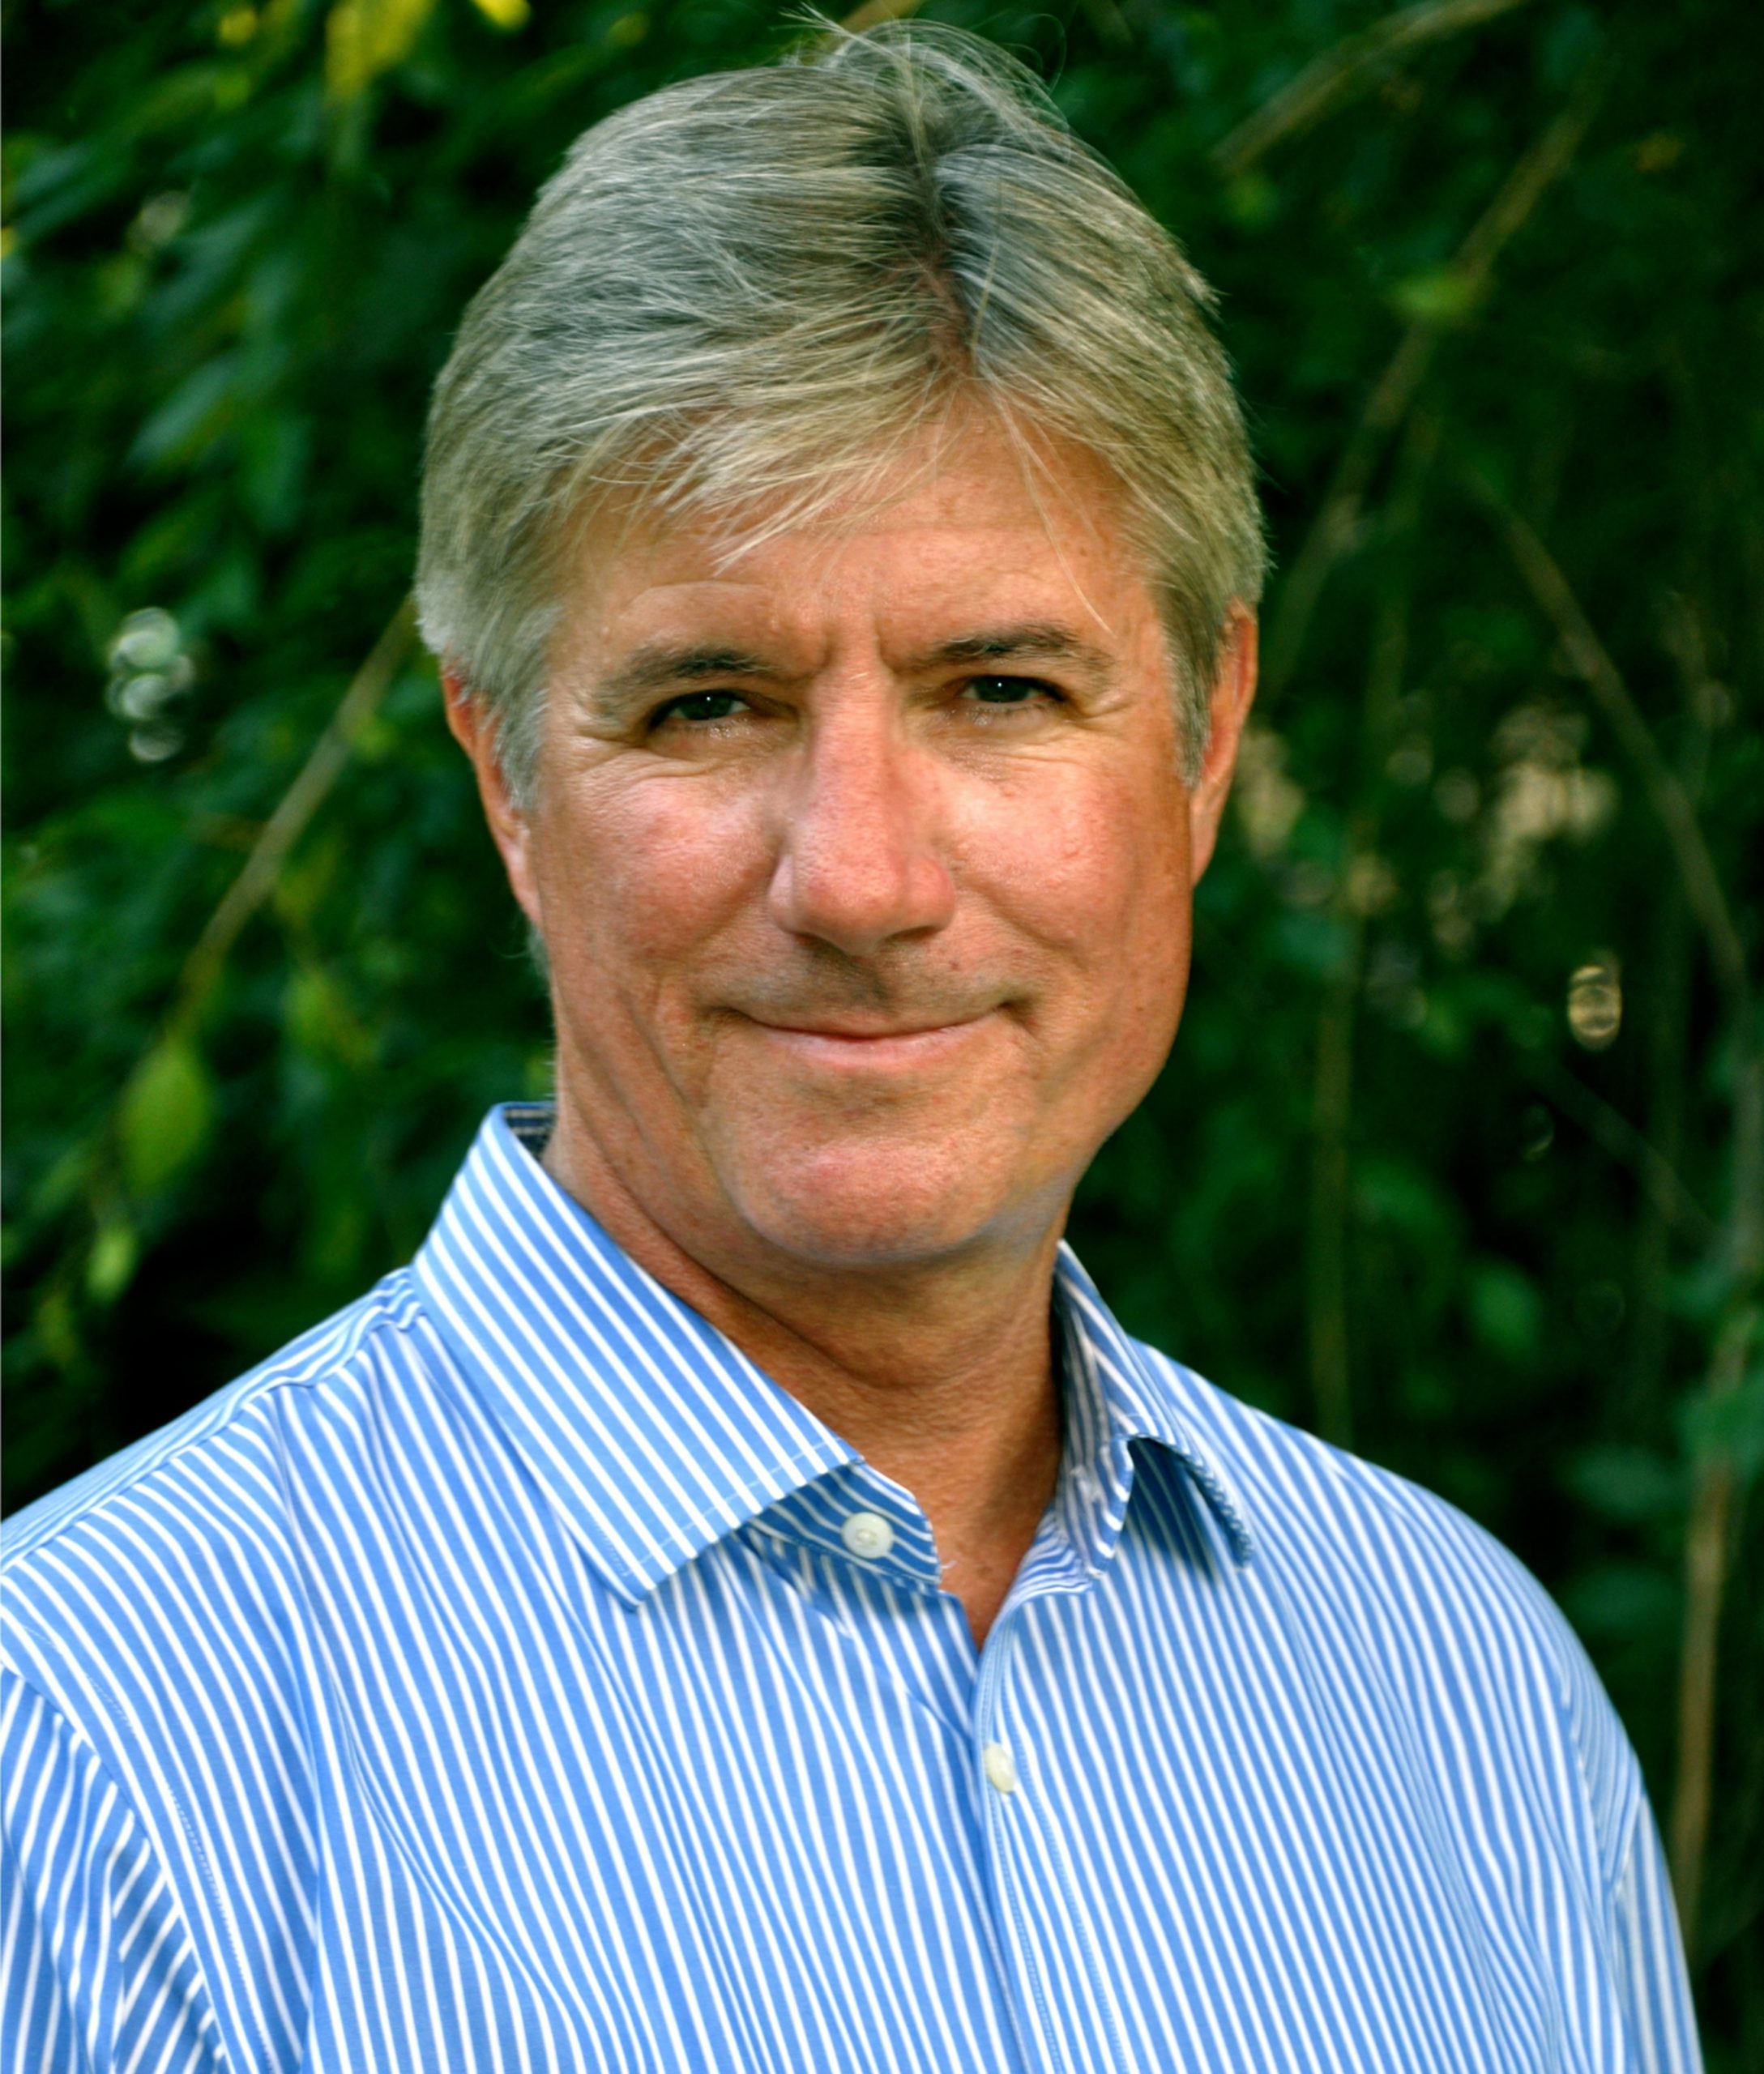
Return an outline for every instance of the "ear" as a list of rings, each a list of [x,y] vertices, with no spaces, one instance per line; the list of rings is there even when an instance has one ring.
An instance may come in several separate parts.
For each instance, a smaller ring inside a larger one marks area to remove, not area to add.
[[[1190,794],[1191,883],[1198,881],[1212,856],[1245,725],[1253,702],[1257,681],[1258,647],[1257,621],[1241,602],[1234,601],[1228,612],[1209,701],[1209,733],[1201,771]]]
[[[534,928],[539,928],[539,906],[531,822],[510,792],[498,751],[498,721],[487,701],[472,689],[456,670],[444,665],[441,672],[447,725],[474,766],[480,796],[492,835],[502,857],[514,895]]]

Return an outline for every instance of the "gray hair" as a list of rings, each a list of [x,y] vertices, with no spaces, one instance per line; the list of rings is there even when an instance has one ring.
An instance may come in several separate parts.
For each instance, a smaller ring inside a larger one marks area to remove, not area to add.
[[[893,23],[858,36],[836,33],[775,66],[696,79],[662,89],[596,125],[574,145],[501,267],[472,303],[435,392],[429,425],[416,596],[424,638],[497,715],[500,759],[517,798],[532,795],[544,691],[571,557],[588,518],[620,493],[679,518],[763,510],[766,534],[803,523],[885,483],[891,459],[955,403],[978,399],[1018,433],[1050,432],[1096,454],[1119,484],[1128,531],[1156,592],[1176,666],[1188,775],[1198,769],[1220,634],[1233,600],[1253,608],[1261,591],[1265,548],[1243,426],[1226,361],[1205,320],[1212,296],[1176,244],[1099,157],[1074,137],[1032,75],[995,48],[952,28]]]

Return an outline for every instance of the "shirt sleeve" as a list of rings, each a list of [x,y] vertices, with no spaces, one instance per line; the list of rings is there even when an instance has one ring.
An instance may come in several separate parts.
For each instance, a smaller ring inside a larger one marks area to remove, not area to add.
[[[1681,1943],[1664,1853],[1652,1813],[1644,1799],[1638,1812],[1627,1858],[1616,1893],[1617,1961],[1634,2060],[1640,2074],[1699,2074],[1702,2065]]]
[[[0,1669],[0,1842],[3,1853],[3,1908],[0,1908],[0,2074],[39,2074],[50,2068],[79,2074],[224,2074],[228,2065],[190,1940],[150,1837],[93,1748],[41,1694],[13,1673]]]

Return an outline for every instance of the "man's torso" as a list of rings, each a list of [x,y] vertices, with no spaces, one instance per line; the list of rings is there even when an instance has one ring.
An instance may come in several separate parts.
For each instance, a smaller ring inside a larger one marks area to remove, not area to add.
[[[518,1381],[539,1355],[493,1342],[512,1325],[474,1307],[463,1251],[457,1287],[421,1265],[171,1432],[18,1523],[8,1598],[28,1860],[47,1867],[115,1834],[108,1919],[123,2004],[93,2016],[126,2043],[186,2025],[219,2068],[276,2069],[961,2070],[1608,2069],[1691,2063],[1640,2045],[1616,1912],[1651,1833],[1629,1749],[1572,1643],[1524,1573],[1446,1507],[1250,1412],[1119,1335],[1074,1268],[1063,1272],[1072,1417],[1061,1492],[979,1658],[910,1498],[856,1461],[797,1461],[788,1406],[776,1434],[694,1407],[722,1482],[707,1500],[666,1421],[690,1321],[644,1310],[642,1284],[581,1295],[534,1328],[562,1397]],[[621,1451],[648,1464],[647,1487],[599,1473]],[[1148,1401],[1167,1437],[1124,1436]],[[457,1244],[493,1253],[489,1210]],[[664,1398],[649,1433],[633,1380]]]

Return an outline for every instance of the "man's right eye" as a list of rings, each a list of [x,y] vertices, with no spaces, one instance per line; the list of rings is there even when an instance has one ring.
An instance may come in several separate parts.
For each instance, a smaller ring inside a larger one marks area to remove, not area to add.
[[[651,722],[654,728],[675,719],[691,723],[711,723],[733,717],[737,711],[748,710],[747,702],[735,693],[725,691],[709,691],[683,696],[670,701],[656,710]]]

